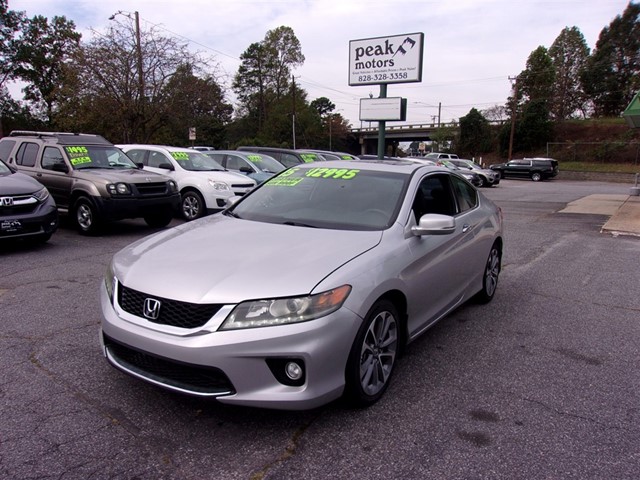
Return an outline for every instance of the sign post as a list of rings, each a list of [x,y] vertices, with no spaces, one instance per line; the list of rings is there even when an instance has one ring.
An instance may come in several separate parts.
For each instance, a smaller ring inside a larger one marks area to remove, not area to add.
[[[387,85],[391,83],[409,83],[422,81],[422,66],[424,33],[414,33],[385,37],[380,37],[349,41],[349,86],[357,86],[379,84],[380,88],[379,100],[385,103],[383,99],[387,99]],[[361,101],[360,120],[379,121],[378,148],[378,158],[383,159],[385,151],[385,129],[387,120],[400,120],[404,118],[387,118],[383,116],[379,118],[367,118],[362,116],[362,103]],[[405,101],[404,119],[406,119],[406,103]]]

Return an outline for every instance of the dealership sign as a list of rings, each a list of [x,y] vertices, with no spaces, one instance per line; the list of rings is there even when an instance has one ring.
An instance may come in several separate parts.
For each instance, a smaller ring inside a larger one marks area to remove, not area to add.
[[[406,121],[407,101],[400,97],[386,97],[384,98],[366,98],[360,99],[360,121]]]
[[[424,33],[413,33],[387,37],[381,37],[349,41],[349,86],[380,84],[422,82],[422,65]]]

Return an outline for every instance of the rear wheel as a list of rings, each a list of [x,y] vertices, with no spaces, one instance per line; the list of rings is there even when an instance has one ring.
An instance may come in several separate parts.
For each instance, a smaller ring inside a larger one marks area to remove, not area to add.
[[[183,218],[187,221],[194,220],[203,216],[206,208],[203,197],[197,191],[188,191],[183,193],[181,203],[181,211]]]
[[[81,197],[76,200],[74,208],[74,219],[77,227],[82,234],[91,235],[97,233],[100,228],[100,220],[98,217],[97,211],[92,201],[86,197]]]
[[[484,270],[482,290],[476,294],[475,299],[478,303],[489,303],[493,298],[497,288],[499,274],[501,269],[501,253],[498,244],[495,242],[490,251]]]
[[[347,364],[345,396],[350,403],[359,407],[371,405],[381,398],[388,386],[394,367],[399,348],[399,315],[394,305],[386,300],[380,300],[372,307],[360,328],[352,346]]]
[[[533,180],[535,182],[540,181],[542,178],[541,174],[539,172],[535,172],[531,174],[531,180]]]

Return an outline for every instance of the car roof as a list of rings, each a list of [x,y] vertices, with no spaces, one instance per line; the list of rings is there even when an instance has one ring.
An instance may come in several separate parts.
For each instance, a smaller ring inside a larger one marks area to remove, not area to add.
[[[113,144],[100,135],[80,133],[58,132],[27,131],[23,130],[14,130],[9,135],[9,137],[18,138],[35,138],[46,141],[54,142],[63,145],[105,145],[112,146]]]
[[[119,144],[115,145],[122,149],[129,148],[147,148],[152,149],[165,150],[169,152],[178,152],[199,153],[203,153],[203,152],[186,147],[177,147],[164,145],[148,144]]]
[[[298,167],[292,167],[310,169],[314,168],[339,169],[351,169],[371,171],[390,172],[403,173],[409,175],[413,174],[417,170],[447,172],[451,172],[443,167],[427,165],[423,163],[399,159],[385,159],[381,160],[375,159],[362,159],[358,160],[334,160],[318,163],[312,163],[302,164]]]

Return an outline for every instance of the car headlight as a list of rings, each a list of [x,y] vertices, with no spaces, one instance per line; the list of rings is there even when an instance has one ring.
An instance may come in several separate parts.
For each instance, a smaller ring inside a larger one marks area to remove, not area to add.
[[[111,304],[113,304],[116,279],[113,266],[113,262],[110,262],[105,273],[104,279],[105,285],[106,290]]]
[[[42,189],[32,195],[40,202],[44,202],[49,196],[49,192],[46,188],[42,188]]]
[[[113,184],[109,184],[107,185],[107,189],[111,195],[131,195],[131,190],[128,184],[120,182]]]
[[[218,190],[222,191],[226,190],[230,191],[231,189],[229,185],[227,183],[210,179],[208,181],[211,186],[216,190]]]
[[[347,298],[351,290],[351,286],[344,285],[335,289],[320,294],[297,297],[248,301],[237,305],[221,325],[219,330],[227,330],[273,326],[309,321],[329,314],[339,309]]]

